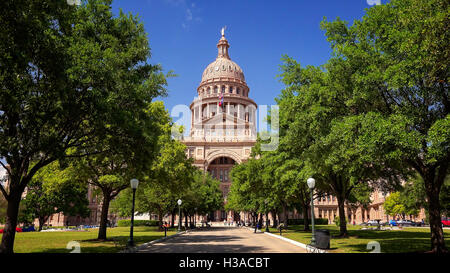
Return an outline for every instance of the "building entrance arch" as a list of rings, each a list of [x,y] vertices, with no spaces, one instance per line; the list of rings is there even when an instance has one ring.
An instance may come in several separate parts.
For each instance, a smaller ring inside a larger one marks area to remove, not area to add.
[[[232,183],[230,175],[231,170],[237,163],[232,157],[224,156],[220,156],[213,158],[209,163],[207,167],[207,172],[214,178],[220,181],[220,188],[225,204],[226,204],[229,191]],[[211,213],[209,217],[210,217],[212,221],[224,221],[229,223],[235,221],[233,212],[228,212],[224,210],[220,210]]]

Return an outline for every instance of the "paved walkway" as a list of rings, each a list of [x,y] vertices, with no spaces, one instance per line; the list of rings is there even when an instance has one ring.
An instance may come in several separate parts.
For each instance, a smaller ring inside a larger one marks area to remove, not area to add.
[[[306,253],[306,250],[300,247],[276,238],[260,233],[255,233],[245,228],[227,227],[211,227],[213,228],[196,230],[149,246],[141,248],[138,252],[151,253]]]

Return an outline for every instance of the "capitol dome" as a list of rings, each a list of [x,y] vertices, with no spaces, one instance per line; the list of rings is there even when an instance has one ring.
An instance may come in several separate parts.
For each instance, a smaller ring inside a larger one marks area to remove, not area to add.
[[[244,74],[241,68],[234,62],[229,59],[221,57],[218,57],[215,61],[208,65],[204,71],[202,77],[202,83],[204,83],[216,79],[223,78],[236,79],[245,82]]]
[[[235,81],[245,83],[245,79],[244,74],[240,66],[231,60],[228,53],[229,44],[223,34],[217,45],[218,49],[218,55],[215,61],[208,65],[204,71],[202,77],[201,84],[207,83],[216,80],[224,80]]]

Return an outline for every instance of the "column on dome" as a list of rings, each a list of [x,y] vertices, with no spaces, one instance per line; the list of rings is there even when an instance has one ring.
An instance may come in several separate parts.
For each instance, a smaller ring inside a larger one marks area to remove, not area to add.
[[[200,120],[200,106],[199,104],[196,108],[196,118],[197,124]]]
[[[194,111],[195,110],[191,109],[191,132],[193,132],[193,131],[194,125],[193,127],[194,123]]]
[[[236,104],[237,110],[237,116],[239,120],[241,118],[240,113],[240,108],[241,108],[239,103]]]

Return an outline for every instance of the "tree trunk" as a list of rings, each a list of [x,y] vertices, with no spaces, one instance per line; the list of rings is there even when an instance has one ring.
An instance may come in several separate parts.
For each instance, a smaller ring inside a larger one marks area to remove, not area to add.
[[[163,224],[162,217],[163,219],[163,214],[162,210],[159,210],[158,213],[159,225],[158,223],[159,229],[159,230],[163,230]]]
[[[432,252],[439,253],[443,253],[447,252],[445,245],[444,236],[442,227],[440,207],[439,200],[439,196],[435,197],[429,195],[429,217],[431,236],[431,248]]]
[[[339,237],[347,237],[348,235],[346,222],[345,209],[345,198],[341,197],[343,196],[338,195],[337,197],[339,214],[339,218],[340,222],[339,224],[340,232]]]
[[[100,224],[98,236],[98,240],[105,240],[107,239],[106,235],[107,231],[107,220],[109,207],[111,199],[110,198],[110,192],[108,191],[104,191],[103,194],[103,198],[101,214]]]
[[[38,231],[42,231],[43,226],[47,218],[48,217],[38,217],[39,225]]]
[[[285,204],[283,204],[284,221],[284,227],[287,228],[288,226],[288,212],[287,205]]]
[[[441,210],[439,197],[440,193],[441,187],[445,178],[446,171],[447,167],[445,170],[441,170],[437,176],[434,170],[427,172],[423,177],[425,184],[426,192],[428,199],[428,205],[429,219],[431,235],[431,251],[435,253],[447,253],[448,251],[445,246],[444,236],[442,227],[441,216]]]
[[[308,212],[310,208],[307,204],[303,204],[303,211],[304,227],[304,231],[308,231],[310,230],[309,225],[309,219]]]
[[[1,243],[0,248],[0,253],[13,253],[14,242],[15,238],[19,208],[22,193],[18,191],[11,191],[9,197],[6,216],[6,220],[5,224]]]

